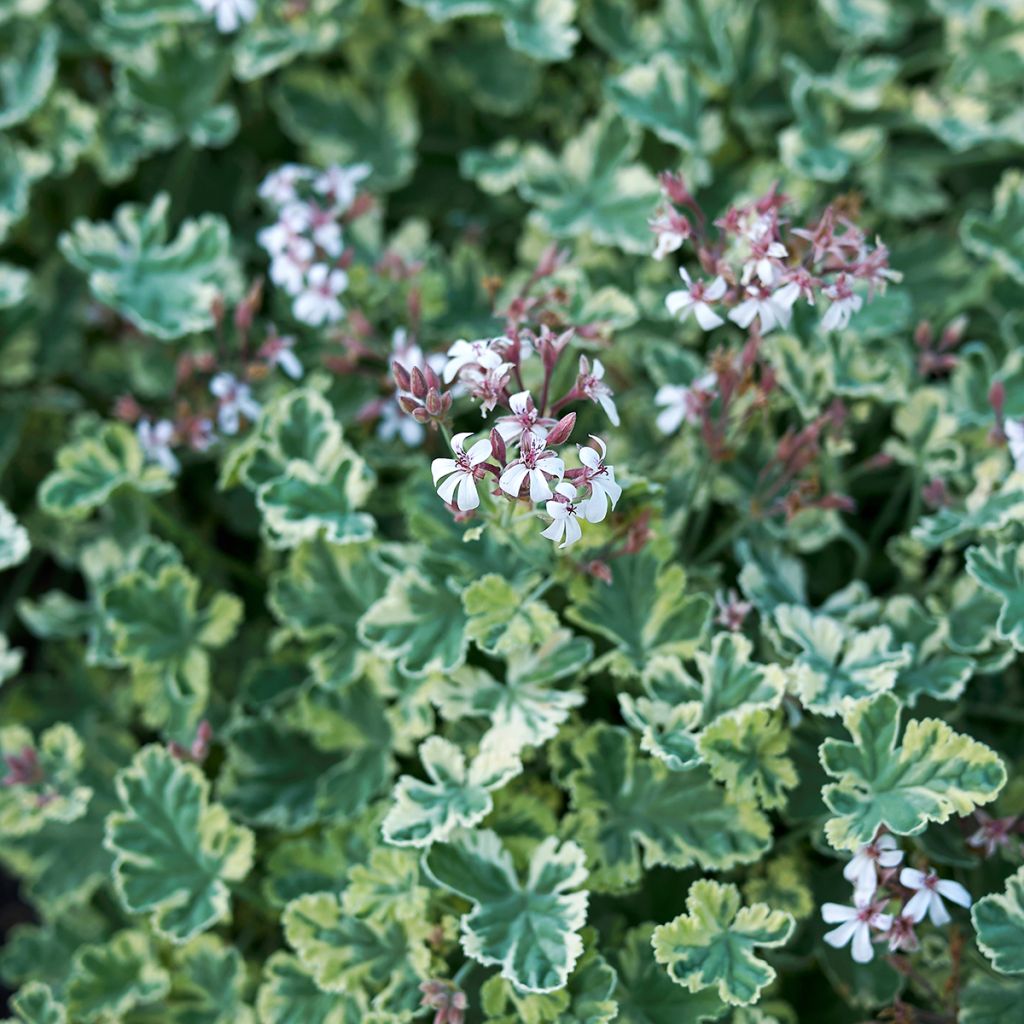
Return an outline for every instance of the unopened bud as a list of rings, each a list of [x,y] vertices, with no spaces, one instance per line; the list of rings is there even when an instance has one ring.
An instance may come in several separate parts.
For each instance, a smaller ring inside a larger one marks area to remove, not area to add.
[[[419,409],[420,407],[419,403],[412,397],[408,395],[401,395],[398,400],[401,408],[406,414],[414,415],[415,411]]]
[[[256,278],[246,295],[235,309],[234,322],[236,329],[243,333],[247,332],[251,327],[262,300],[262,278]]]
[[[430,388],[427,393],[425,399],[425,408],[430,416],[436,418],[442,411],[442,406],[440,394],[435,388]]]
[[[417,422],[424,425],[430,422],[431,418],[426,409],[420,406],[416,406],[410,413],[413,419]]]
[[[576,412],[570,412],[561,418],[548,434],[547,439],[547,444],[551,446],[561,445],[567,441],[571,434],[576,422]]]
[[[941,348],[946,349],[954,348],[959,345],[963,337],[967,327],[968,319],[966,315],[962,314],[955,318],[947,325],[943,331],[941,339]]]
[[[998,420],[1002,421],[1004,417],[1005,393],[1005,386],[1002,381],[997,381],[990,387],[988,398]]]
[[[492,447],[492,453],[502,467],[506,466],[507,458],[507,452],[504,440],[501,434],[496,428],[492,428],[490,435],[490,439]]]
[[[929,348],[933,339],[933,329],[930,321],[922,320],[916,326],[914,332],[914,342],[920,348]]]
[[[428,389],[428,385],[425,377],[419,367],[413,367],[410,377],[410,390],[413,395],[421,400],[425,399]]]
[[[409,372],[402,364],[396,360],[391,363],[393,377],[397,387],[400,391],[409,392],[411,389],[411,378]]]
[[[442,390],[441,382],[436,373],[429,365],[425,366],[423,371],[428,387],[439,392]]]
[[[608,585],[613,582],[613,576],[610,566],[605,562],[598,560],[593,560],[584,567],[584,571],[592,577]]]

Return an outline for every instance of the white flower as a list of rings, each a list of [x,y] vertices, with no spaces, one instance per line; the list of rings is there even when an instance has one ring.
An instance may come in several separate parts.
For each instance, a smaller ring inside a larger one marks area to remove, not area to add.
[[[567,481],[556,486],[555,490],[564,500],[555,499],[547,501],[545,508],[547,513],[554,521],[540,534],[546,538],[559,543],[559,548],[564,548],[578,541],[582,535],[582,529],[578,520],[584,511],[581,505],[576,502],[576,488]]]
[[[542,446],[547,438],[548,427],[553,425],[555,421],[545,418],[541,418],[528,391],[523,391],[509,397],[512,415],[500,417],[495,421],[495,426],[505,444],[520,443],[525,445]]]
[[[321,209],[315,205],[310,206],[310,222],[312,238],[317,246],[332,258],[337,258],[341,254],[343,247],[341,227],[333,212]]]
[[[505,396],[512,363],[506,362],[494,362],[489,358],[486,365],[483,361],[467,366],[461,379],[468,389],[471,396],[480,401],[481,415],[486,417]]]
[[[670,292],[666,297],[665,304],[670,314],[685,321],[692,311],[698,323],[703,330],[711,330],[722,325],[725,321],[713,311],[708,303],[720,300],[727,291],[726,281],[719,274],[710,284],[700,281],[693,282],[685,268],[680,267],[679,274],[687,288]]]
[[[614,468],[605,464],[606,446],[601,438],[591,435],[592,439],[597,447],[584,446],[579,449],[579,457],[584,470],[581,481],[591,487],[591,495],[584,503],[584,518],[593,523],[601,522],[606,516],[609,510],[615,508],[622,492],[621,486],[615,481]]]
[[[460,511],[470,511],[479,507],[480,501],[476,486],[478,472],[477,468],[492,455],[492,447],[490,439],[480,439],[466,451],[465,444],[471,433],[466,432],[455,435],[452,440],[452,448],[455,458],[438,458],[433,460],[431,467],[432,476],[438,494],[446,504],[455,504]],[[437,485],[444,478],[444,482]]]
[[[316,190],[327,197],[339,213],[347,210],[356,198],[358,184],[372,172],[369,164],[361,163],[349,167],[333,166],[326,169],[316,180],[314,186]]]
[[[892,916],[878,911],[877,906],[871,898],[855,893],[853,906],[831,903],[822,904],[822,917],[826,923],[839,925],[822,936],[825,942],[837,949],[850,944],[853,959],[858,963],[867,963],[873,959],[872,929],[888,933],[892,924]]]
[[[834,284],[823,289],[823,293],[832,300],[831,304],[822,319],[822,328],[827,331],[838,329],[845,329],[848,325],[853,314],[861,308],[863,301],[861,297],[852,291],[844,275],[840,275]]]
[[[756,237],[752,231],[751,256],[744,265],[741,276],[741,282],[747,285],[755,274],[763,286],[770,288],[774,284],[778,274],[780,262],[789,256],[785,246],[777,241],[771,241],[762,234],[768,229],[762,226],[760,235]]]
[[[595,358],[591,370],[589,361],[586,356],[581,355],[579,362],[579,375],[577,381],[577,387],[584,396],[599,404],[614,426],[619,426],[620,420],[610,387],[603,382],[605,374],[605,368],[599,359]]]
[[[1003,428],[1014,463],[1015,471],[1024,472],[1024,420],[1007,420]]]
[[[520,457],[505,468],[499,480],[499,487],[512,497],[518,497],[524,480],[528,480],[530,499],[535,502],[553,499],[553,493],[547,480],[548,476],[559,481],[564,474],[564,462],[553,452],[533,443],[524,439],[521,449]]]
[[[259,197],[278,207],[282,207],[296,200],[297,194],[297,185],[310,179],[313,175],[312,169],[302,165],[289,163],[284,165],[267,175],[259,188]]]
[[[218,410],[218,425],[222,433],[230,436],[236,434],[239,429],[241,415],[253,422],[260,416],[261,406],[252,396],[250,387],[246,384],[238,381],[233,374],[222,372],[213,377],[210,383],[210,392],[219,399]]]
[[[693,231],[687,219],[674,211],[669,211],[650,221],[650,226],[657,236],[657,241],[653,254],[653,258],[660,261],[667,255],[680,249]]]
[[[505,339],[480,340],[469,342],[463,339],[459,339],[452,344],[447,353],[448,359],[443,372],[443,381],[448,384],[457,376],[464,367],[476,364],[486,367],[493,367],[502,361],[500,355],[494,351],[494,344]]]
[[[728,314],[729,319],[742,328],[748,328],[755,318],[759,318],[761,334],[766,334],[777,326],[787,327],[791,319],[793,306],[800,293],[799,285],[791,281],[774,292],[770,292],[766,288],[750,285],[746,290],[748,297]]]
[[[713,390],[717,382],[717,374],[712,370],[697,378],[690,386],[674,385],[661,385],[655,395],[655,405],[663,407],[656,419],[657,428],[664,434],[674,433],[683,422],[698,423],[701,408],[713,394]]]
[[[853,857],[845,866],[843,870],[844,877],[853,884],[856,891],[873,896],[878,884],[878,867],[892,868],[900,864],[903,858],[903,851],[898,848],[895,837],[887,833],[880,836],[870,843],[861,846]]]
[[[964,886],[955,881],[940,879],[936,873],[930,870],[926,872],[911,868],[903,868],[900,874],[900,884],[916,892],[904,906],[903,914],[917,924],[927,915],[935,926],[941,926],[950,922],[951,917],[944,904],[943,897],[964,908],[969,908],[973,900]]]
[[[347,274],[339,268],[331,268],[328,264],[318,263],[309,270],[303,290],[297,295],[293,307],[293,313],[298,320],[314,327],[337,322],[344,316],[344,308],[337,296],[346,290],[348,282]]]
[[[180,464],[171,449],[176,433],[174,424],[165,418],[154,423],[147,419],[141,419],[137,425],[136,434],[145,458],[160,465],[171,475],[177,475],[180,471]]]
[[[255,0],[196,0],[197,4],[201,7],[206,14],[215,16],[216,26],[221,33],[231,33],[235,31],[244,23],[251,21],[255,18],[257,9]]]
[[[302,378],[304,371],[301,363],[294,352],[295,338],[291,336],[283,336],[274,334],[265,341],[259,351],[259,355],[266,360],[272,366],[277,366],[288,376],[294,380],[298,380]]]
[[[305,239],[299,239],[286,250],[273,257],[270,268],[270,275],[272,282],[285,290],[289,295],[296,296],[303,288],[307,272],[310,266],[314,250],[312,244]]]
[[[257,238],[259,243],[272,257],[282,253],[297,243],[305,242],[311,258],[313,250],[312,243],[304,237],[311,224],[311,209],[306,203],[290,202],[282,208],[275,223],[258,231]]]
[[[380,407],[380,414],[377,426],[377,436],[383,440],[389,441],[398,436],[408,447],[418,447],[422,442],[426,433],[425,428],[402,410],[398,402],[397,396],[392,396]]]

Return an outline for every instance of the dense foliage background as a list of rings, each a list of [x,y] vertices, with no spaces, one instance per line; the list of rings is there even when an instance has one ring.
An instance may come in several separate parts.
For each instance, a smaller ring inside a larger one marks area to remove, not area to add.
[[[16,1020],[316,1024],[413,1020],[670,1024],[698,1021],[1010,1021],[1024,998],[1020,651],[1024,649],[1024,176],[1024,5],[1017,0],[664,0],[0,0],[0,755],[0,860],[12,881],[0,970]],[[523,361],[523,388],[568,395],[578,444],[606,443],[622,494],[564,550],[539,535],[554,513],[486,493],[479,512],[452,516],[429,473],[455,431],[489,435],[471,394],[426,388],[455,342],[520,334],[536,348],[562,337],[566,355],[549,374]],[[728,209],[775,208],[773,187],[788,197],[780,222],[815,226],[826,208],[886,246],[894,280],[872,279],[848,323],[821,319],[839,293],[798,304],[776,329],[702,328],[665,308],[680,267],[713,277],[692,239],[654,259],[652,220],[674,208],[710,240],[730,237]],[[309,196],[333,196],[324,224],[291,223],[267,176],[292,163]],[[866,876],[868,963],[823,939]],[[322,276],[294,282],[267,257],[312,231]],[[396,402],[391,359],[425,374]],[[927,869],[956,885],[931,901]]]

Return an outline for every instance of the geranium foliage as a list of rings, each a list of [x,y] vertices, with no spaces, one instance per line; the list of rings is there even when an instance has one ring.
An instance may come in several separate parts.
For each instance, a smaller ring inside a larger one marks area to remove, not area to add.
[[[785,1024],[804,1020],[987,1024],[1018,1019],[1024,994],[1024,178],[1024,9],[996,0],[0,0],[0,892],[0,995],[4,1024]]]

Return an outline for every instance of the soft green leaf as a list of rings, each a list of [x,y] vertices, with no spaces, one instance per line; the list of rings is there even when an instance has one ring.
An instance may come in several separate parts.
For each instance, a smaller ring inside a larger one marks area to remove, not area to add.
[[[257,997],[257,1008],[260,1024],[363,1024],[366,1019],[364,1002],[356,996],[326,992],[317,985],[311,973],[307,971],[296,957],[280,951],[273,954],[264,964],[263,979]]]
[[[7,30],[10,34],[4,40],[5,44],[9,42],[11,47],[0,60],[0,131],[6,131],[26,120],[44,101],[56,77],[59,33],[56,25],[39,23],[36,31],[23,31],[30,28],[25,22],[16,28]]]
[[[754,953],[757,948],[782,946],[789,939],[795,926],[793,916],[760,903],[741,907],[740,891],[733,885],[703,879],[692,883],[687,898],[687,912],[655,929],[652,940],[656,959],[667,968],[670,978],[694,992],[714,986],[723,1001],[734,1006],[750,1005],[757,1001],[763,988],[775,980],[775,970]]]
[[[1016,975],[1024,974],[1024,867],[1008,879],[1003,892],[990,894],[977,902],[971,910],[972,921],[976,930],[978,944],[999,973]]]
[[[234,298],[239,290],[239,270],[230,252],[231,238],[226,220],[210,213],[183,223],[173,241],[168,242],[167,215],[171,197],[160,192],[148,207],[128,203],[117,208],[113,224],[75,220],[71,230],[60,237],[60,250],[73,265],[89,277],[89,285],[95,297],[125,317],[142,332],[167,342],[214,326],[214,300],[218,297]]]
[[[0,500],[0,572],[13,567],[23,562],[28,555],[30,548],[29,536],[26,530],[19,523],[4,503]]]
[[[483,830],[465,833],[450,844],[435,844],[424,856],[424,870],[438,884],[470,901],[474,908],[461,921],[463,951],[471,958],[485,965],[501,966],[501,975],[525,992],[545,993],[563,987],[584,946],[579,934],[586,918],[587,894],[579,889],[587,878],[583,851],[572,841],[561,845],[551,836],[534,850],[525,882],[519,880],[512,859],[495,833]]]
[[[897,835],[918,835],[931,822],[945,822],[953,814],[964,815],[995,798],[1006,781],[1006,770],[1000,758],[987,746],[954,731],[943,722],[935,719],[912,720],[907,724],[901,743],[897,745],[901,715],[899,702],[893,695],[883,694],[845,706],[843,722],[853,741],[826,739],[820,748],[821,762],[827,772],[839,781],[824,788],[823,799],[836,816],[826,823],[827,840],[838,850],[853,850],[872,839],[881,825]]]
[[[960,235],[963,245],[975,256],[992,262],[1019,283],[1024,283],[1024,175],[1018,170],[1006,170],[995,191],[991,216],[971,211],[961,222]]]
[[[30,982],[10,999],[10,1008],[17,1016],[4,1022],[4,1024],[67,1024],[67,1011],[63,1005],[55,1000],[52,991],[47,985],[37,982]]]
[[[980,585],[1000,598],[1001,606],[996,626],[1000,639],[1010,642],[1016,650],[1024,650],[1024,555],[1019,544],[1002,544],[970,548],[966,553],[967,571]]]
[[[155,932],[177,943],[182,943],[227,917],[230,909],[228,882],[238,881],[247,874],[252,861],[254,837],[250,831],[231,822],[223,806],[208,803],[208,782],[194,766],[178,762],[160,746],[143,747],[130,766],[117,775],[117,788],[122,810],[108,817],[105,845],[115,855],[114,880],[119,899],[129,913],[148,913]]]
[[[195,938],[177,951],[170,996],[171,1020],[176,1024],[253,1024],[254,1018],[253,1011],[243,1003],[246,984],[245,962],[237,949],[225,945],[220,939],[210,935],[202,935]]]

